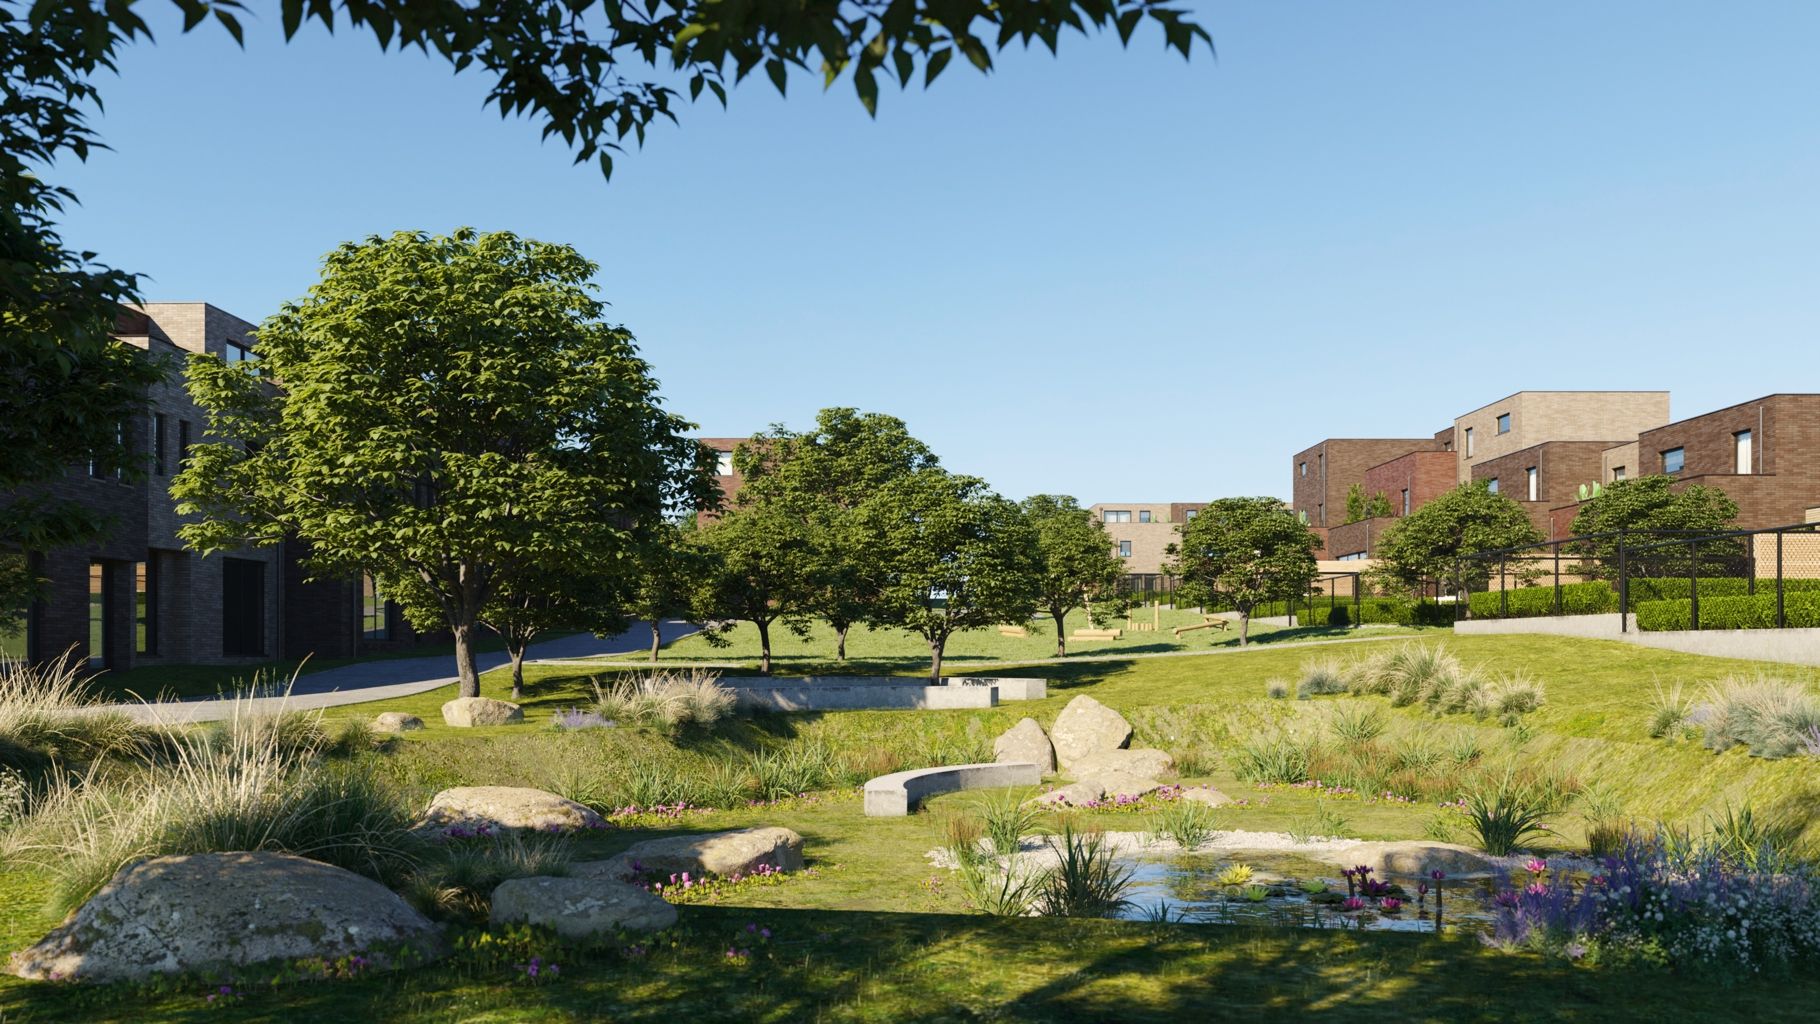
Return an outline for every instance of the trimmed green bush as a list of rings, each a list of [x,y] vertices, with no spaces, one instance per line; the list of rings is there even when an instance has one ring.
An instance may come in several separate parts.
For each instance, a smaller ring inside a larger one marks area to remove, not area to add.
[[[1745,629],[1777,627],[1775,594],[1760,592],[1755,596],[1700,596],[1700,629]],[[1647,631],[1670,630],[1687,630],[1692,628],[1692,601],[1687,599],[1648,601],[1636,605],[1636,622],[1639,629]],[[1820,593],[1784,591],[1784,609],[1787,626],[1793,628],[1820,628]]]
[[[1511,589],[1506,596],[1497,591],[1474,593],[1469,596],[1469,608],[1473,618],[1515,618],[1556,615],[1556,591],[1552,585]],[[1563,585],[1560,589],[1560,614],[1571,615],[1610,613],[1618,610],[1618,598],[1610,584],[1604,581],[1591,581]]]

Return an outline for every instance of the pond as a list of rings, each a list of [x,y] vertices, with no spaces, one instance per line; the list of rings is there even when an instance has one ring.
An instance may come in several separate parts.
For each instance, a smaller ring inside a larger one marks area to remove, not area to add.
[[[1377,886],[1388,886],[1389,903],[1360,893],[1363,908],[1348,910],[1348,881],[1341,870],[1327,864],[1291,855],[1257,854],[1237,858],[1190,854],[1167,857],[1128,856],[1119,858],[1119,865],[1132,871],[1132,884],[1126,895],[1132,903],[1119,917],[1138,920],[1166,920],[1190,923],[1231,923],[1314,928],[1349,928],[1386,931],[1433,932],[1437,929],[1435,893],[1421,893],[1419,886],[1435,886],[1431,880],[1397,876],[1365,879]],[[1490,906],[1495,880],[1488,878],[1443,881],[1441,929],[1487,930],[1495,917]]]

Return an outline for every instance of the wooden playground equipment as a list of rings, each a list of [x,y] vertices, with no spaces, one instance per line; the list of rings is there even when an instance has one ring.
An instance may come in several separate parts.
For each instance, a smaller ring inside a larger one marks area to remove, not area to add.
[[[1028,631],[1027,627],[1020,625],[1004,625],[1002,624],[997,627],[998,632],[1001,636],[1012,637],[1024,637],[1028,636]]]
[[[1230,620],[1216,615],[1203,615],[1203,623],[1176,627],[1171,632],[1177,638],[1187,633],[1209,629],[1220,631],[1229,630]]]

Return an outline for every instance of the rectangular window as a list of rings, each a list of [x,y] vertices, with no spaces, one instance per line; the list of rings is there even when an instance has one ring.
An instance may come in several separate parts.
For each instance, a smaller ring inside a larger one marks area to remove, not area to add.
[[[362,617],[362,635],[364,639],[381,640],[388,639],[389,629],[387,610],[387,600],[380,591],[373,577],[363,574],[362,579],[361,611]]]
[[[1148,510],[1140,510],[1138,514],[1138,521],[1141,523],[1148,523],[1152,522],[1152,513]]]
[[[1103,512],[1103,522],[1108,523],[1130,523],[1132,520],[1130,510],[1107,510]]]
[[[1661,452],[1663,472],[1669,475],[1679,474],[1683,470],[1685,462],[1685,453],[1683,447],[1676,447]]]
[[[1302,477],[1306,477],[1308,468],[1307,463],[1304,461],[1299,464],[1299,475]]]
[[[107,653],[106,632],[108,605],[104,562],[91,561],[89,572],[89,604],[88,659],[89,667],[98,669],[107,667]]]
[[[1538,467],[1528,467],[1526,471],[1527,501],[1539,501],[1539,472]]]
[[[1411,503],[1410,490],[1406,488],[1401,490],[1401,497],[1402,515],[1407,516],[1411,511]]]
[[[1496,432],[1500,435],[1510,433],[1511,416],[1508,412],[1497,416],[1496,421]]]
[[[135,582],[134,586],[136,653],[144,655],[155,655],[157,651],[157,593],[156,562],[148,561],[134,563]]]
[[[1324,503],[1317,503],[1317,517],[1320,526],[1326,526],[1325,519]]]
[[[169,469],[167,455],[167,416],[163,413],[155,413],[153,417],[153,453],[156,472],[161,476],[169,475]]]
[[[1746,475],[1753,473],[1753,445],[1752,432],[1748,429],[1734,434],[1735,460],[1735,474]]]
[[[1621,465],[1613,468],[1612,473],[1612,481],[1620,481],[1626,479],[1626,467]]]
[[[1185,510],[1185,521],[1190,521],[1194,519],[1198,510],[1193,509]]]
[[[1500,493],[1500,483],[1498,478],[1494,477],[1487,480],[1487,489],[1489,493],[1496,494]]]
[[[1473,428],[1466,428],[1464,432],[1465,444],[1465,455],[1470,458],[1474,453],[1474,433]]]
[[[223,558],[222,563],[223,655],[248,657],[264,655],[265,563],[249,559]]]
[[[235,364],[250,362],[256,362],[258,358],[250,346],[231,339],[225,342],[225,358],[228,363]]]
[[[1118,551],[1119,557],[1129,559],[1132,555],[1132,542],[1128,540],[1122,540],[1118,542]]]
[[[729,451],[717,451],[716,472],[718,476],[730,476],[734,473],[733,460],[733,453]]]

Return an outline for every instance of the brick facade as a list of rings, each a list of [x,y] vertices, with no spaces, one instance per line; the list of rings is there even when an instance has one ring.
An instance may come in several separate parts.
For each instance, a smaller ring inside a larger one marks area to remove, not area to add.
[[[1292,509],[1306,515],[1309,525],[1318,529],[1330,529],[1345,523],[1347,493],[1354,483],[1363,484],[1366,470],[1413,452],[1442,450],[1443,440],[1438,436],[1422,438],[1377,439],[1328,439],[1298,453],[1292,459]]]
[[[1125,560],[1127,576],[1145,582],[1161,577],[1168,557],[1166,549],[1180,539],[1180,529],[1194,513],[1198,513],[1205,503],[1101,502],[1089,507],[1090,514],[1103,525],[1115,553]],[[1123,513],[1129,513],[1129,521],[1122,521]],[[1125,545],[1129,545],[1129,554],[1124,554]],[[1117,521],[1108,521],[1108,513]]]
[[[1500,493],[1518,502],[1544,537],[1554,537],[1571,519],[1561,520],[1556,508],[1576,501],[1578,488],[1598,481],[1603,453],[1613,445],[1610,441],[1549,441],[1493,459],[1479,461],[1473,468],[1473,480],[1498,480]],[[1528,470],[1536,469],[1536,497],[1531,501],[1528,491]]]
[[[1456,418],[1454,438],[1459,483],[1477,478],[1476,466],[1542,443],[1553,441],[1604,441],[1608,447],[1623,443],[1669,421],[1669,393],[1665,391],[1521,391]],[[1507,429],[1500,432],[1500,417],[1508,416]]]
[[[1770,395],[1644,432],[1637,441],[1641,475],[1664,472],[1664,451],[1681,448],[1685,465],[1676,478],[1682,485],[1703,484],[1724,490],[1739,506],[1739,528],[1762,528],[1803,522],[1807,509],[1820,504],[1820,394],[1782,394]],[[1749,467],[1737,465],[1739,434],[1750,431]]]
[[[743,483],[743,476],[732,469],[732,454],[740,445],[748,442],[750,438],[737,437],[733,438],[697,438],[699,443],[714,450],[718,457],[716,480],[721,491],[723,508],[730,508]],[[707,522],[719,517],[715,513],[699,512],[697,516],[698,522]]]

